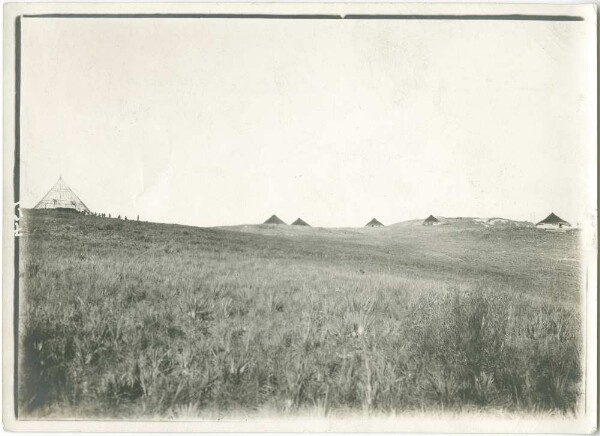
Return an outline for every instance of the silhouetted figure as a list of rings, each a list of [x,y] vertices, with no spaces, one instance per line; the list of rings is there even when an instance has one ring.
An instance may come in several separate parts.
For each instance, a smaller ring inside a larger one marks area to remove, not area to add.
[[[139,221],[139,215],[137,215],[137,221]]]
[[[127,217],[125,215],[124,220],[127,221]]]
[[[109,212],[108,217],[111,218],[111,214]]]
[[[118,219],[121,219],[120,213],[118,216]]]

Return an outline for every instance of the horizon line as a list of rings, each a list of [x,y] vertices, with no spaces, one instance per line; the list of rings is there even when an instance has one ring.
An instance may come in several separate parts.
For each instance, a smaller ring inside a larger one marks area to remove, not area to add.
[[[252,226],[271,225],[276,226],[324,228],[336,229],[355,228],[360,228],[367,227],[368,223],[363,225],[335,226],[323,226],[310,224],[307,226],[294,225],[293,223],[271,224],[265,222],[226,224],[208,225],[186,224],[175,222],[149,221],[135,219],[136,213],[133,218],[127,220],[127,221],[152,223],[157,224],[178,225],[191,227],[204,228],[220,228],[246,226]],[[548,216],[539,221],[522,220],[497,216],[451,216],[437,215],[429,214],[436,218],[440,218],[448,220],[474,220],[478,219],[487,221],[495,219],[507,220],[512,222],[529,223],[536,225],[544,220],[553,214],[556,215],[553,211]],[[423,221],[427,220],[428,216],[424,218],[419,217],[395,222],[388,224],[383,224],[382,227],[387,227],[399,224],[417,221]],[[28,207],[30,208],[21,207],[20,209],[26,211],[56,211],[62,208],[42,208]],[[95,216],[104,212],[92,212],[88,213],[82,212],[72,209],[73,213]],[[100,218],[116,219],[125,220],[126,215],[123,214],[123,218],[119,218],[120,214],[116,216],[106,216]],[[576,227],[580,224],[578,222],[572,227]],[[63,208],[64,211],[69,211],[69,208]]]

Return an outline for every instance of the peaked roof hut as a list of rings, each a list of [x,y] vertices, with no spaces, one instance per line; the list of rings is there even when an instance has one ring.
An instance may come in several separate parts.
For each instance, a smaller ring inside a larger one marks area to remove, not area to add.
[[[383,227],[384,225],[375,218],[372,219],[372,220],[365,225],[365,227]]]
[[[271,217],[264,222],[264,224],[271,224],[284,225],[288,225],[278,217],[276,215],[272,215]]]
[[[537,223],[536,226],[541,227],[555,227],[560,228],[565,227],[569,227],[572,225],[571,224],[559,217],[553,213],[550,214],[550,215],[543,220]]]
[[[309,226],[310,228],[310,225],[300,218],[299,218],[293,222],[292,225],[299,226]]]
[[[422,225],[426,226],[437,225],[441,224],[441,223],[437,218],[432,215],[431,215],[423,221]]]

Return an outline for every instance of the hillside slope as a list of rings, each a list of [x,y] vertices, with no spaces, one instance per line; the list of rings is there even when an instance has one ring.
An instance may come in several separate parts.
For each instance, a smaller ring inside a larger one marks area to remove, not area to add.
[[[461,410],[469,407],[567,411],[576,408],[579,389],[579,291],[578,232],[552,234],[527,227],[425,227],[358,229],[278,228],[274,226],[206,228],[118,220],[52,211],[25,211],[20,261],[21,309],[21,362],[19,402],[23,416],[177,416],[184,411],[198,415],[244,410],[293,413],[310,407],[336,414],[350,409],[396,411],[441,407]]]

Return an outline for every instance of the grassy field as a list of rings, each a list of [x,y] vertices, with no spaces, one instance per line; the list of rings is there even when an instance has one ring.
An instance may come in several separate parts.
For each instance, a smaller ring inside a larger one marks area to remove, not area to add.
[[[527,227],[486,225],[468,218],[435,228],[408,223],[383,228],[340,229],[264,226],[205,228],[117,220],[53,211],[25,211],[20,274],[21,291],[19,409],[24,416],[170,417],[177,418],[237,412],[294,414],[309,410],[321,416],[358,411],[370,413],[398,413],[427,410],[480,411],[490,410],[569,413],[576,409],[580,396],[581,360],[579,232],[553,233]]]

